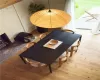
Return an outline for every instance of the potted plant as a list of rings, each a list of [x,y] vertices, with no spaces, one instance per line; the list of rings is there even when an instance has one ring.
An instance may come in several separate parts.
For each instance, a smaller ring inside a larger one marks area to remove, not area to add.
[[[29,10],[29,14],[31,14],[31,15],[38,11],[46,9],[44,8],[46,7],[42,4],[30,3],[28,10]],[[48,29],[44,28],[41,28],[37,26],[37,31],[41,33],[47,32]]]

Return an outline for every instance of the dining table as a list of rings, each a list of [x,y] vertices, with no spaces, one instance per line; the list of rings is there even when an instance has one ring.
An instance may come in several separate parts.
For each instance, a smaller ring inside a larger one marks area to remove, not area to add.
[[[56,59],[60,57],[70,46],[71,48],[71,46],[75,41],[80,40],[81,42],[82,35],[74,33],[66,32],[62,30],[53,30],[52,32],[38,42],[34,45],[29,48],[25,51],[19,55],[22,60],[25,64],[27,63],[24,58],[33,59],[31,60],[37,61],[41,63],[43,63],[47,65],[48,65],[50,71],[52,74],[52,66],[51,68],[52,63],[56,61]],[[51,40],[52,39],[57,40],[61,42],[62,42],[59,46],[54,49],[48,48],[43,46],[47,43],[47,42]]]

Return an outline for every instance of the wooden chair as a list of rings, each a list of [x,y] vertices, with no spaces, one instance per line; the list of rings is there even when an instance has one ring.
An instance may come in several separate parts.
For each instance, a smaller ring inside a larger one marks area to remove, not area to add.
[[[24,58],[26,62],[30,65],[34,67],[38,67],[39,68],[47,65],[46,64],[41,63],[27,58]]]
[[[29,48],[42,39],[49,34],[49,32],[45,32],[45,33],[38,34],[36,37],[38,38],[34,41],[33,42],[29,42],[26,46],[27,50]],[[27,58],[24,58],[26,62],[32,66],[37,67],[41,68],[40,67],[42,66],[46,66],[46,64],[41,63]]]
[[[68,50],[69,53],[70,51],[70,57],[72,57],[73,53],[76,52],[77,52],[79,46],[81,41],[79,40],[77,40]],[[75,32],[71,30],[65,29],[63,31],[69,32],[74,34]]]
[[[61,67],[62,63],[66,62],[68,58],[68,51],[65,51],[59,58],[59,67]]]
[[[39,35],[40,40],[44,38],[46,36],[47,36],[48,33],[46,32]]]
[[[59,66],[61,66],[63,62],[66,62],[69,57],[72,57],[72,56],[74,52],[77,52],[79,45],[80,45],[80,40],[77,41],[66,51],[66,54],[64,54],[59,57]],[[66,32],[69,32],[73,34],[76,32],[72,31],[72,30],[68,30],[68,29],[66,29],[62,31],[66,31]],[[70,53],[70,54],[69,54]],[[69,56],[68,56],[69,55]]]
[[[34,37],[36,37],[36,40],[33,42],[36,43],[42,39],[50,33],[48,32],[44,32],[46,33],[41,33],[40,35],[40,33]]]
[[[73,30],[65,29],[61,29],[62,31],[69,32],[74,34],[75,32]]]
[[[39,68],[43,66],[46,66],[46,64],[41,63],[27,58],[24,58],[26,62],[30,65],[34,67],[39,67]],[[36,43],[32,42],[29,42],[26,46],[27,49],[34,45]]]
[[[75,42],[76,43],[72,45],[68,50],[69,53],[70,51],[70,57],[72,57],[74,53],[76,53],[80,44],[80,40],[79,40]]]

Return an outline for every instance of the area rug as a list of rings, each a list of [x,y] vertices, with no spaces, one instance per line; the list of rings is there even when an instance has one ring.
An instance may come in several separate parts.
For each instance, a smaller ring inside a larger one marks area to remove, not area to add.
[[[0,63],[1,63],[6,60],[12,56],[13,56],[19,51],[23,48],[24,48],[26,44],[21,43],[17,42],[12,43],[11,45],[0,50]]]

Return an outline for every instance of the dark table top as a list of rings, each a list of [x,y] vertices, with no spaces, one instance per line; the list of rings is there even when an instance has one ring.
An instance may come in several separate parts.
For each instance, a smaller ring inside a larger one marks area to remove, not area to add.
[[[28,58],[34,60],[47,64],[51,64],[64,52],[78,39],[82,36],[78,34],[74,34],[67,32],[66,32],[59,30],[55,30],[53,31],[48,35],[33,46],[31,47],[26,51],[21,54],[20,55],[20,56]],[[50,40],[53,39],[58,40],[64,42],[62,44],[55,49],[50,49],[42,46],[45,44]]]

